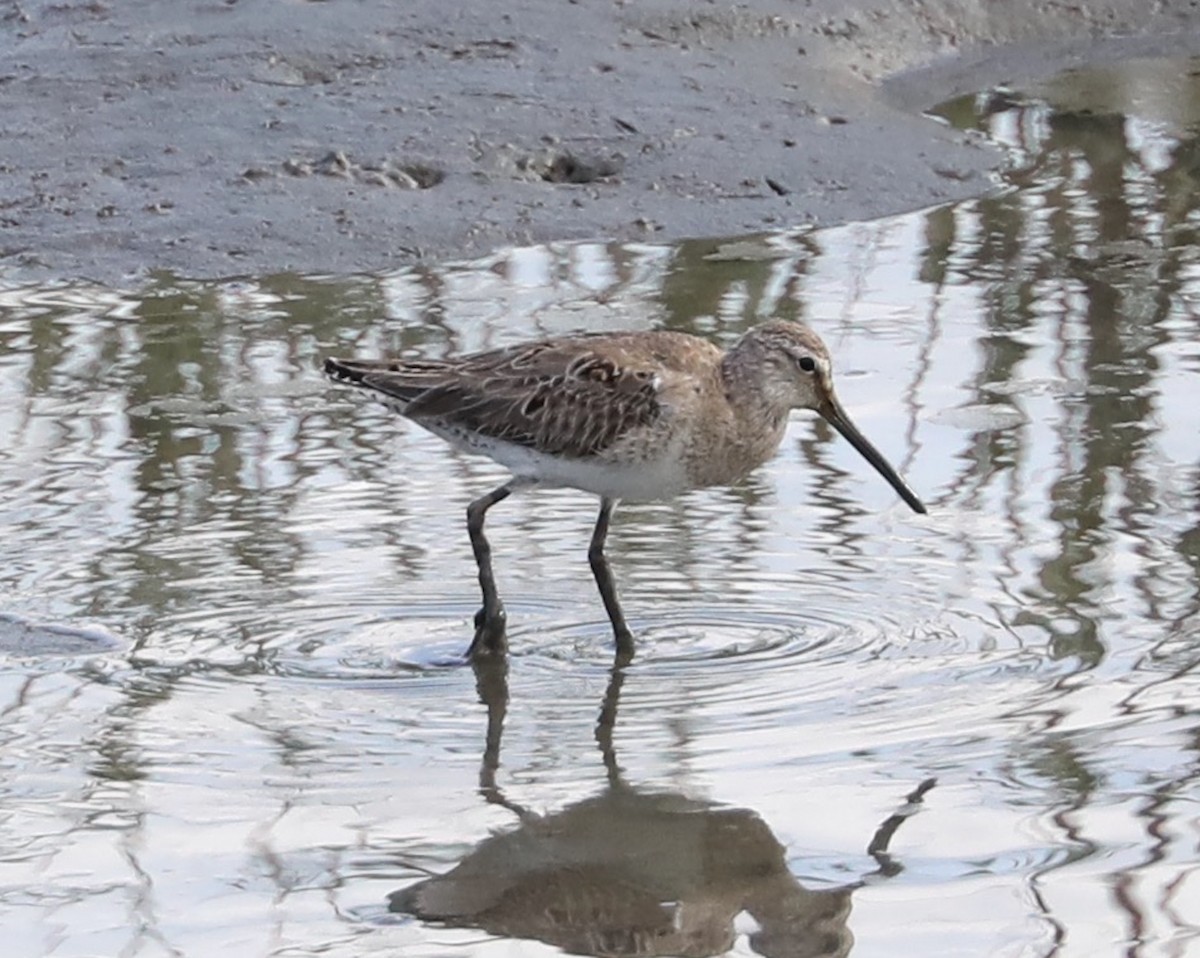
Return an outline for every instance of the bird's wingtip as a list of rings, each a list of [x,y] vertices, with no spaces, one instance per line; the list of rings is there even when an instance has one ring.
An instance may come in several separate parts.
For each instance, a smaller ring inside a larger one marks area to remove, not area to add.
[[[326,357],[323,363],[323,370],[325,375],[336,382],[351,383],[360,383],[363,377],[363,373],[353,361],[332,357]]]

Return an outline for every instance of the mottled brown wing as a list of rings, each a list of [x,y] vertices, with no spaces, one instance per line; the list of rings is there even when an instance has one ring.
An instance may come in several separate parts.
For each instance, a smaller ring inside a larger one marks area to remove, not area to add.
[[[550,341],[480,354],[438,364],[438,381],[412,397],[415,376],[405,374],[402,363],[395,372],[371,374],[364,380],[371,388],[412,401],[404,411],[407,417],[515,444],[553,455],[583,459],[601,452],[630,430],[652,423],[661,413],[658,395],[659,375],[652,361],[622,363],[604,353],[603,340],[582,337],[564,341]],[[420,369],[427,377],[434,363]]]

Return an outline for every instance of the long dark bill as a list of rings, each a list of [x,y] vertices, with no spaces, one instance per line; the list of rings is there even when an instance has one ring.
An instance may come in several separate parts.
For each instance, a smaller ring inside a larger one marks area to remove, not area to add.
[[[887,481],[907,504],[917,513],[925,514],[927,510],[923,503],[883,456],[865,437],[851,421],[834,395],[828,394],[818,409],[819,414],[836,429]]]

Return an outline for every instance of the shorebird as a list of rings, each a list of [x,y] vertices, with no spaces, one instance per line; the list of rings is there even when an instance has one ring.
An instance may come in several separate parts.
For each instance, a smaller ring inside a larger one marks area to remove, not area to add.
[[[834,392],[830,354],[815,332],[795,321],[771,320],[748,330],[727,352],[698,336],[672,331],[589,333],[557,337],[446,359],[326,359],[325,371],[333,380],[365,390],[401,414],[463,450],[489,457],[512,472],[512,478],[469,504],[467,523],[483,598],[468,655],[472,658],[506,649],[506,615],[496,587],[484,522],[487,510],[516,491],[536,485],[573,487],[600,497],[600,508],[587,555],[614,634],[618,657],[628,660],[635,644],[623,613],[604,548],[613,511],[619,500],[662,500],[696,488],[734,483],[768,460],[780,445],[791,409],[813,409],[853,445],[916,513],[927,511],[921,501],[881,454],[853,424]]]

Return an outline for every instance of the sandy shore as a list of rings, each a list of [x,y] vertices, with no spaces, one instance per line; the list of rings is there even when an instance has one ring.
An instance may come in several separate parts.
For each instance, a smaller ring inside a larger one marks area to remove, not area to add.
[[[470,257],[500,246],[561,239],[668,240],[869,218],[984,192],[1001,157],[988,147],[919,115],[946,96],[1092,59],[1200,50],[1200,13],[1187,2],[1007,0],[868,0],[717,4],[628,0],[512,0],[503,4],[378,0],[0,2],[0,278],[85,278],[125,285],[156,269],[196,278],[284,271],[345,272],[384,269],[422,258]]]

